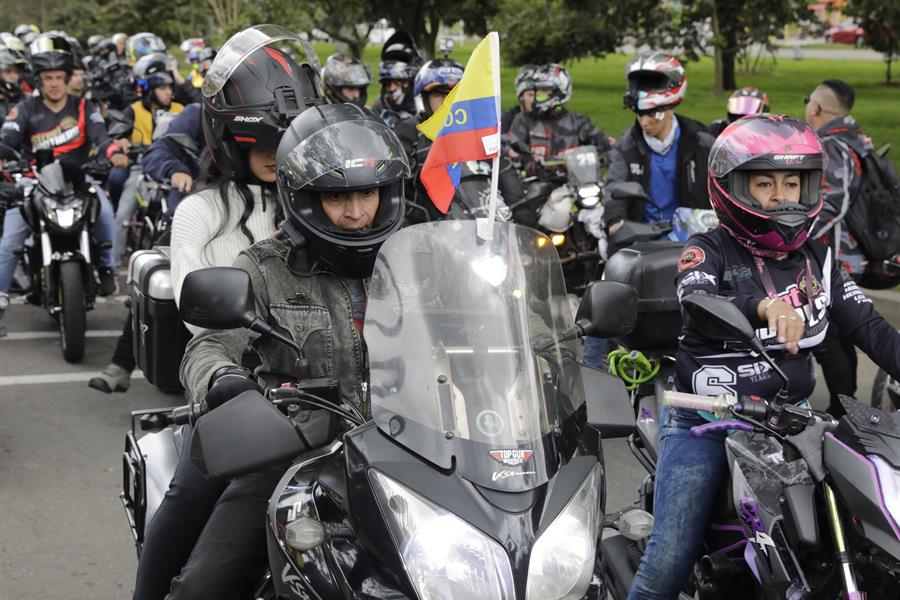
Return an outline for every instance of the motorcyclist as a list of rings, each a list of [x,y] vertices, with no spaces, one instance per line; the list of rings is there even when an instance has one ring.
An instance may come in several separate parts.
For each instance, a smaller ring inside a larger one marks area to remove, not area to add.
[[[82,59],[76,56],[73,62],[73,69],[72,74],[69,79],[67,88],[69,94],[77,98],[81,98],[85,95],[86,87],[86,67]]]
[[[366,105],[367,99],[367,89],[373,80],[372,74],[368,67],[363,62],[356,58],[339,54],[333,54],[327,58],[322,71],[322,78],[326,97],[333,103],[340,103],[349,102],[361,107]]]
[[[20,82],[20,73],[18,60],[8,49],[4,48],[0,50],[0,120],[4,120],[14,106],[20,101],[23,94]]]
[[[202,88],[203,80],[211,65],[216,55],[216,51],[212,48],[208,47],[193,48],[189,53],[188,58],[192,66],[189,79],[194,87],[198,88]]]
[[[16,150],[22,149],[29,158],[38,150],[52,150],[54,156],[62,162],[79,167],[87,162],[92,147],[115,166],[125,167],[128,163],[127,157],[116,144],[109,139],[102,117],[88,100],[75,98],[67,93],[67,82],[72,70],[73,58],[68,41],[58,36],[44,34],[33,42],[30,48],[33,69],[40,82],[40,96],[24,98],[13,110],[0,131],[0,141]],[[94,187],[99,198],[100,212],[92,233],[100,244],[98,272],[100,279],[99,295],[112,295],[116,287],[114,268],[118,266],[111,247],[103,248],[102,244],[112,242],[114,222],[112,208],[100,185]],[[0,245],[0,296],[6,297],[17,262],[15,251],[22,248],[30,230],[19,211],[8,211],[5,215],[2,241]]]
[[[826,152],[812,129],[803,122],[779,115],[759,114],[734,122],[715,141],[709,158],[708,185],[710,198],[722,226],[688,239],[678,266],[677,291],[680,300],[698,293],[725,297],[741,310],[755,328],[757,337],[790,379],[788,403],[802,403],[810,397],[816,384],[809,351],[821,342],[830,323],[837,323],[870,358],[894,377],[900,375],[900,333],[878,313],[834,257],[832,250],[808,238],[814,221],[822,209],[821,181]],[[695,411],[665,408],[660,419],[660,454],[656,471],[653,530],[628,598],[677,598],[699,554],[719,485],[727,470],[723,433],[691,436],[690,427],[704,422]],[[756,395],[772,401],[781,386],[781,380],[748,349],[704,338],[686,313],[676,359],[676,389],[703,395]],[[759,366],[749,377],[748,366]]]
[[[514,85],[517,99],[517,104],[501,114],[501,135],[507,136],[514,119],[519,113],[530,113],[534,100],[534,86],[533,77],[534,73],[537,68],[535,65],[527,65],[520,68],[514,81]]]
[[[729,124],[744,116],[770,111],[768,95],[754,87],[744,87],[734,91],[729,97],[727,103],[727,113],[725,118],[715,120],[709,125],[708,130],[713,137],[717,137]]]
[[[416,112],[413,90],[413,82],[422,60],[411,35],[402,31],[396,31],[384,44],[378,69],[381,88],[379,97],[371,108],[389,127],[395,127],[401,120],[414,116]]]
[[[176,302],[180,300],[181,285],[188,272],[199,268],[231,265],[241,251],[274,235],[283,218],[275,187],[275,149],[290,121],[310,104],[323,103],[318,94],[318,62],[313,49],[295,34],[274,26],[259,26],[237,33],[223,46],[212,66],[204,88],[201,134],[209,148],[210,162],[207,187],[184,199],[175,215],[171,231],[171,269]],[[135,600],[160,600],[168,593],[171,581],[184,566],[225,484],[205,479],[190,460],[190,443],[185,443],[170,487],[146,533],[135,585]],[[132,346],[121,339],[110,368],[134,368],[134,359],[127,353]],[[131,375],[129,370],[112,374],[107,384],[112,389]],[[233,112],[249,117],[241,122],[230,118]],[[294,47],[297,60],[284,50]],[[236,348],[239,363],[244,347]]]
[[[15,36],[9,33],[5,32],[0,34],[0,50],[6,50],[12,57],[16,70],[8,70],[0,79],[6,82],[17,82],[19,89],[22,94],[33,94],[33,87],[31,78],[29,54],[25,45]]]
[[[201,101],[200,89],[196,88],[190,79],[185,79],[178,69],[177,59],[173,56],[167,55],[165,42],[155,34],[147,32],[142,32],[128,37],[126,52],[129,65],[136,66],[139,60],[147,55],[160,53],[166,56],[167,71],[173,78],[172,86],[175,100],[182,104],[186,104]]]
[[[706,125],[674,112],[686,96],[687,80],[683,66],[671,55],[653,51],[637,55],[625,68],[628,84],[624,99],[625,107],[635,112],[635,124],[624,132],[610,154],[610,165],[605,189],[604,222],[610,234],[614,234],[625,220],[652,222],[671,219],[678,206],[706,209],[710,208],[705,186],[707,157],[714,138],[706,130]],[[618,200],[610,197],[616,183],[639,181],[653,202],[647,203]]]
[[[446,58],[429,61],[424,64],[416,75],[414,89],[417,116],[404,119],[396,125],[395,130],[405,150],[414,180],[407,187],[407,219],[411,222],[418,222],[444,219],[445,215],[439,212],[429,198],[419,177],[432,143],[424,134],[417,130],[417,126],[432,116],[443,103],[447,95],[461,79],[464,70],[461,64]],[[515,222],[530,226],[536,226],[537,218],[534,208],[518,202],[525,196],[522,183],[509,160],[501,157],[498,187],[505,206],[515,206],[510,215]],[[489,166],[490,161],[482,161]]]
[[[134,62],[129,60],[128,45],[129,36],[125,33],[120,32],[113,35],[110,39],[112,45],[106,57],[108,63],[118,62],[130,66]]]
[[[167,67],[165,54],[160,53],[151,53],[140,58],[133,68],[134,77],[141,94],[140,99],[131,104],[124,112],[123,118],[134,124],[129,141],[133,145],[149,146],[153,140],[153,133],[159,119],[165,113],[179,113],[184,109],[183,105],[173,100],[173,88],[174,80]],[[135,210],[137,201],[137,187],[143,173],[139,165],[134,165],[127,170],[109,174],[111,179],[124,176],[125,180],[116,210],[116,231],[114,239],[114,251],[118,258],[124,251],[128,232],[127,227]]]
[[[41,30],[36,24],[19,24],[14,30],[14,35],[20,39],[22,43],[27,46],[31,44],[37,36],[41,34]]]
[[[261,318],[284,325],[309,359],[308,376],[336,378],[340,400],[368,415],[367,370],[361,330],[365,312],[366,286],[380,244],[401,225],[403,214],[403,181],[410,174],[397,137],[370,111],[348,104],[315,106],[293,121],[278,150],[279,194],[286,219],[283,236],[258,243],[241,253],[234,265],[250,273]],[[182,573],[173,582],[170,599],[236,598],[243,583],[262,573],[266,566],[265,507],[284,469],[274,468],[260,474],[230,480]],[[195,396],[213,408],[246,390],[277,386],[296,374],[292,352],[273,340],[260,337],[248,330],[206,331],[196,336],[188,346],[182,366],[182,380]],[[255,382],[240,365],[240,349],[251,343],[263,360]],[[304,297],[303,301],[284,308],[282,298]],[[354,140],[354,144],[332,144],[330,140]],[[323,324],[332,334],[321,335]],[[340,351],[329,351],[333,343]]]
[[[569,148],[585,145],[594,145],[601,156],[611,148],[612,140],[585,115],[567,110],[564,105],[572,98],[572,80],[567,70],[559,64],[549,63],[535,69],[530,78],[534,96],[531,111],[521,111],[513,120],[509,132],[512,158],[520,160],[527,175],[540,175],[541,165],[545,159],[557,156]],[[522,82],[525,87],[527,80]],[[523,95],[529,92],[525,89]]]

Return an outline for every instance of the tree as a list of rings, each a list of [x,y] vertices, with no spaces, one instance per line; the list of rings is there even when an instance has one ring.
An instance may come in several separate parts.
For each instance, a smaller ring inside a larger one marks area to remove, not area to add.
[[[890,85],[892,81],[891,69],[893,60],[900,58],[900,3],[895,0],[856,0],[848,7],[847,13],[858,18],[866,36],[867,43],[875,50],[884,54],[886,65],[886,83]]]

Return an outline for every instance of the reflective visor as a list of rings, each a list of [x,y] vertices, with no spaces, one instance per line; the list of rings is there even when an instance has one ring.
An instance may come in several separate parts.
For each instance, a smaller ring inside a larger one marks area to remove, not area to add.
[[[310,45],[296,34],[283,27],[275,25],[259,25],[240,32],[231,37],[219,51],[204,79],[202,90],[203,95],[209,98],[219,93],[237,67],[252,53],[263,46],[272,46],[283,50],[294,57],[298,63],[306,62],[318,71],[320,67],[316,53]]]
[[[279,180],[292,189],[307,187],[314,190],[317,178],[330,173],[347,183],[348,188],[354,187],[354,171],[359,169],[367,172],[368,176],[364,178],[370,187],[379,185],[379,174],[390,173],[394,178],[390,164],[395,161],[405,162],[405,151],[395,134],[383,124],[370,121],[347,121],[332,124],[318,131],[297,145],[278,165]],[[403,177],[409,177],[408,166]]]
[[[763,104],[760,98],[749,96],[742,96],[738,97],[732,97],[728,99],[727,106],[727,113],[735,115],[749,115],[758,113],[762,111]]]

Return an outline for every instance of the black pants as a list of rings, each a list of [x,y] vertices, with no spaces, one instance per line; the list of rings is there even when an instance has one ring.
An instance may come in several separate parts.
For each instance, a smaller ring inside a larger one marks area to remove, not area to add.
[[[241,600],[247,597],[251,588],[264,573],[268,565],[266,539],[267,504],[286,467],[278,467],[262,473],[231,480],[220,497],[182,572],[172,581],[171,590],[165,600]]]
[[[185,440],[172,482],[159,508],[146,529],[145,539],[136,577],[134,600],[162,600],[169,591],[172,579],[177,576],[184,566],[227,483],[207,480],[194,465],[190,458],[190,427],[184,427]]]
[[[822,343],[813,348],[813,354],[821,366],[829,393],[829,405],[828,412],[837,418],[841,417],[845,412],[838,399],[838,394],[855,397],[857,389],[857,357],[855,347],[850,337],[839,331],[832,322]]]
[[[133,371],[136,367],[136,363],[133,350],[133,335],[132,312],[129,308],[123,330],[117,341],[112,358],[111,362],[129,371]]]

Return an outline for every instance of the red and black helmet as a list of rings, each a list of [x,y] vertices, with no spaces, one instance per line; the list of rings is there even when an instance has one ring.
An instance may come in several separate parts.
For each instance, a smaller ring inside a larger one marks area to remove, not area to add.
[[[687,83],[685,69],[675,57],[658,51],[653,51],[639,54],[626,65],[625,72],[628,86],[624,98],[624,107],[637,112],[671,108],[679,105],[686,95]]]
[[[708,167],[708,192],[711,203],[722,225],[735,236],[757,246],[781,252],[787,252],[799,248],[806,240],[813,223],[823,206],[821,191],[825,154],[821,142],[815,133],[805,122],[783,116],[763,113],[742,118],[729,125],[717,138],[710,151]],[[785,171],[796,172],[800,175],[801,187],[799,202],[784,202],[771,209],[765,209],[749,193],[749,176],[752,171]]]
[[[245,179],[248,175],[246,152],[252,146],[275,149],[292,119],[311,105],[321,103],[318,60],[312,47],[294,33],[277,25],[258,25],[237,33],[220,49],[204,79],[203,88],[203,127],[205,139],[213,161],[224,177],[239,180]]]

